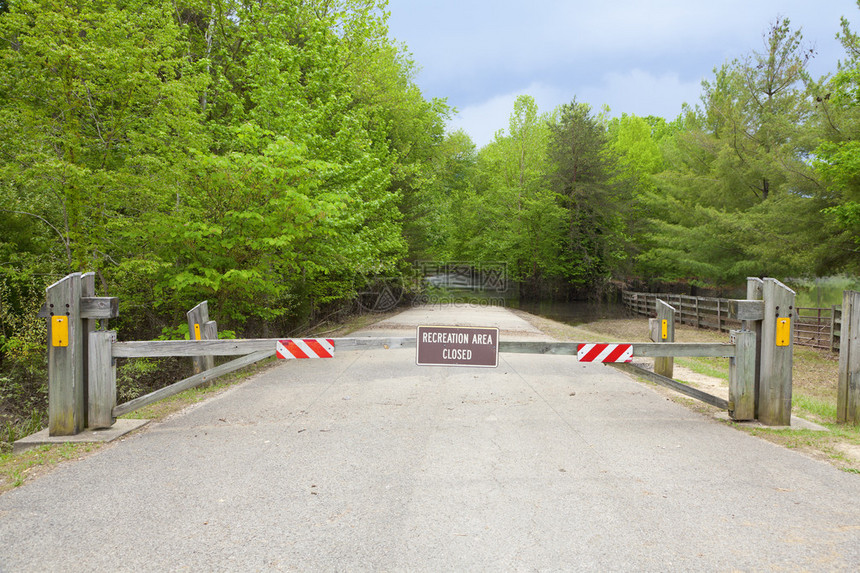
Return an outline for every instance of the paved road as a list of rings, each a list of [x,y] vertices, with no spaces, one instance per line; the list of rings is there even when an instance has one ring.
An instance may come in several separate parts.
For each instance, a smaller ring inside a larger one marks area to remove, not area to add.
[[[574,357],[502,354],[498,369],[424,368],[415,367],[413,350],[341,352],[334,360],[288,362],[168,420],[0,497],[0,571],[357,571],[362,570],[827,571],[860,569],[860,477],[736,431],[667,400],[655,391],[605,366],[577,364]],[[417,322],[498,323],[510,339],[541,334],[506,311],[447,310],[417,310],[389,321],[368,333],[402,333]]]

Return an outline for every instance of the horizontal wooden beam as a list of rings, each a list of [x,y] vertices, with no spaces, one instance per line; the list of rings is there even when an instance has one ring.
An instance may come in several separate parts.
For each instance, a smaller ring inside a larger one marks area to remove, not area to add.
[[[263,350],[273,350],[278,339],[266,339],[207,340],[193,341],[156,341],[118,342],[112,345],[112,356],[125,358],[214,355],[219,356],[242,355]],[[633,356],[641,357],[735,357],[735,346],[731,344],[715,343],[633,343]],[[500,341],[499,352],[516,353],[558,355],[576,355],[579,342],[514,341]],[[386,348],[415,348],[416,340],[413,336],[402,338],[334,338],[335,350],[360,350]]]
[[[211,355],[220,356],[237,356],[265,350],[275,351],[277,338],[263,339],[210,340],[188,341],[151,341],[117,342],[112,346],[112,356],[126,358],[181,356],[185,357]],[[416,338],[334,338],[335,350],[353,350],[379,348],[414,348]]]
[[[612,363],[611,366],[634,375],[645,378],[650,381],[724,410],[728,410],[728,401],[721,398],[704,392],[693,387],[655,373],[632,364],[624,363]]]
[[[114,297],[80,297],[80,318],[89,319],[109,319],[119,317],[118,304],[118,298]],[[42,305],[37,316],[40,318],[48,318],[54,315],[65,315],[65,309],[52,309],[47,302]]]
[[[727,343],[679,343],[633,343],[633,357],[735,357],[735,345]]]
[[[749,321],[763,320],[764,316],[764,301],[760,300],[729,300],[729,317],[738,320],[751,320]]]
[[[111,319],[119,316],[118,301],[117,297],[82,297],[81,302],[81,317],[92,319]]]
[[[129,413],[160,400],[197,386],[211,381],[219,377],[275,355],[274,347],[270,350],[265,350],[256,352],[195,375],[113,408],[111,415],[115,418]]]

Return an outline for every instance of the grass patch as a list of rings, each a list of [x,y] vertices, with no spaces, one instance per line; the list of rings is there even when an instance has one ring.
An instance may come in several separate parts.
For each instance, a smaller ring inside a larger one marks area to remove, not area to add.
[[[675,363],[691,370],[699,374],[728,381],[729,377],[728,359],[720,358],[676,358]]]
[[[0,453],[6,453],[11,452],[12,444],[19,439],[40,431],[44,426],[45,420],[42,412],[36,409],[32,410],[29,418],[15,421],[7,420],[2,424],[2,441],[0,441]]]
[[[835,402],[821,398],[800,394],[795,392],[792,396],[792,407],[794,412],[801,415],[805,414],[813,416],[817,421],[832,424],[836,422],[837,414],[837,406]]]
[[[5,453],[0,455],[0,494],[23,484],[27,480],[42,474],[64,461],[79,458],[97,449],[100,445],[92,444],[74,444],[68,443],[50,446],[40,446],[19,454]]]
[[[230,373],[220,377],[211,384],[189,389],[129,413],[121,417],[127,419],[145,419],[158,420],[192,405],[203,401],[212,396],[216,395],[236,383],[244,380],[250,376],[263,371],[277,364],[277,359],[269,358],[235,372]]]
[[[771,429],[763,427],[751,427],[738,424],[732,424],[736,427],[750,434],[790,449],[796,449],[814,457],[829,462],[844,472],[860,474],[860,427],[824,423],[829,431],[825,432],[809,430],[785,429]]]
[[[175,395],[171,396],[122,416],[123,419],[151,419],[158,420],[183,409],[189,406],[202,401],[211,396],[219,393],[231,385],[233,382],[220,380],[218,382],[206,387],[199,387],[190,389]]]

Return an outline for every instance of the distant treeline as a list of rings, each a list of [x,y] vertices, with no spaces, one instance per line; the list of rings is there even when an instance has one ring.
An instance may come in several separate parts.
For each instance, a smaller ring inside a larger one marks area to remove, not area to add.
[[[521,96],[515,103],[508,128],[497,133],[493,142],[477,152],[463,133],[450,135],[448,145],[456,146],[441,176],[449,184],[425,206],[428,216],[417,221],[426,228],[424,244],[415,245],[430,257],[505,261],[526,292],[541,296],[567,296],[578,287],[593,292],[612,279],[690,283],[695,286],[723,288],[743,284],[746,276],[809,277],[859,273],[860,261],[860,41],[843,19],[840,37],[846,52],[842,63],[833,62],[834,74],[815,81],[806,69],[815,54],[786,20],[779,20],[766,31],[762,48],[715,68],[713,78],[703,82],[701,102],[673,120],[625,115],[612,118],[576,100],[542,116],[530,96]]]

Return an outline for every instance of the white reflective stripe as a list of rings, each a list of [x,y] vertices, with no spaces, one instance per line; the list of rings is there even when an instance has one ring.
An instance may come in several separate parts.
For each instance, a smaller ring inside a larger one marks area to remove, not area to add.
[[[328,341],[330,339],[315,339],[329,354],[333,356],[334,352],[334,344]]]
[[[621,354],[614,359],[613,362],[632,362],[633,346],[629,344],[585,343],[578,348],[577,355],[579,361],[596,362],[605,362],[609,356],[621,349],[623,349]],[[594,347],[605,346],[598,354],[590,357],[588,355],[596,348]]]
[[[294,344],[303,352],[310,358],[319,358],[316,352],[302,339],[291,339]]]
[[[279,358],[286,359],[300,359],[287,349],[290,344],[294,344],[296,348],[305,354],[307,358],[326,358],[333,357],[334,353],[334,343],[326,339],[287,339],[276,341],[276,352]],[[320,345],[321,349],[317,350],[310,346],[307,341],[312,341]],[[318,352],[324,353],[321,356]]]
[[[577,352],[578,360],[582,361],[584,357],[590,350],[593,346],[593,344],[584,344],[582,345],[581,345]]]
[[[618,345],[608,344],[604,350],[598,354],[593,361],[596,362],[604,362],[608,356],[614,352],[617,349]]]
[[[581,361],[593,350],[597,343],[588,343],[583,345],[578,351],[578,359]]]
[[[276,352],[279,358],[284,359],[294,359],[295,357],[285,349],[287,348],[283,344],[280,340],[276,342]]]

